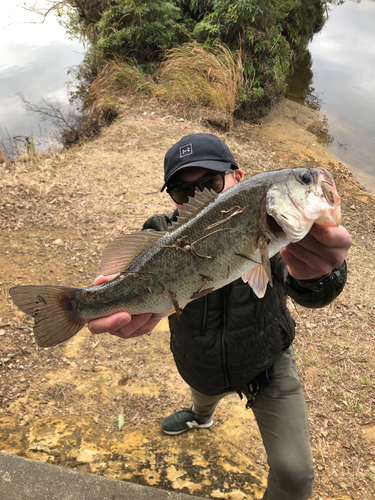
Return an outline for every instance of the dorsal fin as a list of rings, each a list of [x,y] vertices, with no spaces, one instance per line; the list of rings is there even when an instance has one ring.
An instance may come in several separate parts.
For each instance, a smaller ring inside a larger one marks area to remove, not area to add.
[[[195,197],[189,197],[188,203],[184,204],[184,210],[180,211],[177,222],[174,222],[168,230],[169,232],[173,231],[179,227],[186,223],[192,219],[204,208],[214,201],[219,195],[214,191],[206,188],[201,192],[196,192]]]
[[[143,231],[121,236],[110,242],[104,250],[101,261],[100,271],[102,275],[106,276],[119,273],[125,271],[131,262],[143,251],[150,245],[162,237],[166,233],[162,232],[151,232]]]

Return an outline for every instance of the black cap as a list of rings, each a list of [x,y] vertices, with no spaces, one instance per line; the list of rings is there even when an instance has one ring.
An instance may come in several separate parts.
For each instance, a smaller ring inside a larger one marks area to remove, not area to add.
[[[167,151],[164,161],[164,184],[161,191],[165,189],[166,185],[173,175],[182,170],[189,167],[199,167],[216,171],[224,172],[230,168],[237,169],[238,167],[231,152],[224,142],[214,135],[205,133],[198,133],[185,136]]]

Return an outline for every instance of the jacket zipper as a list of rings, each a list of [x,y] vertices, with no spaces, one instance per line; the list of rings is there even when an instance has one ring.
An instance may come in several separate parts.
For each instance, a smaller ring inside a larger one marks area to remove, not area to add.
[[[205,332],[207,320],[208,300],[208,295],[207,295],[203,297],[202,317],[202,318],[200,330],[200,335],[201,337],[205,335]]]
[[[226,360],[227,355],[226,354],[226,334],[227,312],[227,285],[223,289],[222,313],[222,321],[221,344],[222,366],[224,381],[225,379],[226,391],[230,390],[229,389],[229,379],[227,371]]]

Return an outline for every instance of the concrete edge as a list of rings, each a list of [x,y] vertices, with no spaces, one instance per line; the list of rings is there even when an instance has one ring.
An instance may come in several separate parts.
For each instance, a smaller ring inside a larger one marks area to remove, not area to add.
[[[110,478],[33,460],[6,453],[0,451],[0,497],[9,500],[119,500],[200,500],[203,498],[135,484]]]

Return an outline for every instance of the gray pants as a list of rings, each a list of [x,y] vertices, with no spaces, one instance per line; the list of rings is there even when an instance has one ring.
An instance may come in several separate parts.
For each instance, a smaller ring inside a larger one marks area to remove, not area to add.
[[[286,350],[269,371],[271,385],[262,384],[252,408],[258,425],[267,454],[270,468],[268,479],[268,485],[262,500],[308,500],[312,493],[314,473],[305,403],[301,385],[297,372],[294,352],[291,346]],[[228,393],[221,394],[216,396],[207,396],[191,388],[194,411],[198,418],[205,418],[212,413],[221,399],[225,397]]]

